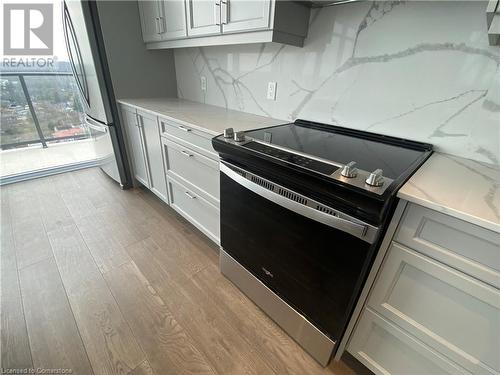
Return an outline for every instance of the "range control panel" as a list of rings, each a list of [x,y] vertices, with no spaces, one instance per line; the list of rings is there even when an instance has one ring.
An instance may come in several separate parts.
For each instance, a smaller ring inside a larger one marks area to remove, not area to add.
[[[250,141],[252,142],[245,143],[243,147],[262,153],[287,162],[318,172],[323,174],[330,175],[336,171],[339,167],[316,160],[300,155],[292,153],[273,147],[268,146],[258,142]]]

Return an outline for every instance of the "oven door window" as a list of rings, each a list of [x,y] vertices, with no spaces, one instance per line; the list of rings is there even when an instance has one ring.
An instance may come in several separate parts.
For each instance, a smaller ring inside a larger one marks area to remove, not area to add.
[[[335,340],[340,338],[347,320],[351,304],[359,288],[359,282],[372,245],[352,235],[313,220],[285,208],[248,189],[221,172],[221,244],[224,250],[296,310],[302,314],[323,332]]]

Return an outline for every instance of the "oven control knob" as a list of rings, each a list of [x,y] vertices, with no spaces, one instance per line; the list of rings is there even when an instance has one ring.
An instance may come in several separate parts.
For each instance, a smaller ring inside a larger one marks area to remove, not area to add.
[[[234,134],[234,132],[233,128],[227,128],[225,129],[224,130],[224,135],[223,133],[224,138],[233,138]]]
[[[245,132],[243,131],[239,131],[234,133],[234,141],[239,142],[243,142],[245,139]]]
[[[371,173],[365,181],[368,185],[375,187],[379,187],[383,185],[384,181],[383,174],[383,170],[381,169],[377,169]]]
[[[353,178],[357,176],[358,172],[357,168],[356,167],[356,162],[352,161],[351,161],[342,168],[341,175],[344,177],[349,178]]]

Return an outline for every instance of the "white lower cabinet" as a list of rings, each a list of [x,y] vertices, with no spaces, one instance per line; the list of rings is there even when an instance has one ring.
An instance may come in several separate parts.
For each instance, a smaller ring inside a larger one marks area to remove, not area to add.
[[[203,197],[187,187],[173,178],[169,177],[169,183],[171,206],[183,216],[197,227],[210,238],[217,243],[219,243],[220,233],[219,209]]]
[[[214,204],[218,205],[219,199],[219,166],[218,162],[207,157],[185,146],[167,139],[163,138],[163,143],[165,155],[167,174],[172,176],[182,182],[189,185],[199,193],[207,195],[208,200],[211,200]]]
[[[131,106],[122,103],[121,108],[122,120],[126,133],[129,152],[134,178],[149,189],[199,229],[211,239],[218,244],[220,236],[219,201],[219,162],[218,155],[213,148],[211,142],[213,135],[203,131],[184,124],[180,124],[170,118],[166,119],[146,111],[138,110]]]
[[[211,159],[218,161],[219,159],[218,153],[213,149],[212,140],[213,135],[185,125],[177,123],[169,119],[159,118],[161,135],[170,139],[177,143],[185,145],[189,148],[194,150],[199,153],[204,155]]]
[[[368,301],[369,306],[425,343],[431,346],[451,359],[476,374],[492,374],[500,370],[500,291],[496,289],[416,252],[394,243],[391,248],[382,273]]]
[[[500,234],[477,226],[449,216],[414,204],[410,204],[404,215],[403,221],[396,235],[396,241],[406,246],[452,267],[500,289]]]
[[[145,156],[144,143],[137,112],[136,112],[135,108],[121,105],[122,122],[126,133],[130,161],[133,175],[137,181],[138,181],[148,188],[150,187],[148,167]]]
[[[408,205],[407,210],[377,276],[360,319],[348,343],[348,351],[377,374],[414,374],[465,373],[491,375],[500,373],[500,291],[497,287],[499,265],[495,250],[500,254],[500,244],[497,234],[464,222],[416,205]],[[395,241],[405,241],[405,246]],[[438,232],[434,228],[445,228]]]
[[[219,161],[218,156],[212,146],[211,141],[213,135],[188,126],[179,124],[169,119],[159,118],[166,174],[170,193],[170,201],[173,208],[215,242],[219,243],[220,235],[219,196],[220,192],[219,181]]]
[[[161,142],[157,117],[145,112],[138,111],[134,108],[123,105],[121,107],[122,119],[126,132],[129,154],[135,179],[148,188],[162,200],[168,203],[167,183],[165,174]]]
[[[402,330],[396,325],[390,322],[370,309],[366,307],[356,329],[356,333],[350,343],[349,350],[356,358],[372,371],[377,374],[411,375],[468,374],[470,373],[448,360],[443,356]]]
[[[165,174],[161,141],[159,131],[158,121],[156,116],[138,111],[138,118],[144,141],[145,154],[144,154],[149,172],[149,187],[159,198],[168,203],[168,198],[166,178]]]

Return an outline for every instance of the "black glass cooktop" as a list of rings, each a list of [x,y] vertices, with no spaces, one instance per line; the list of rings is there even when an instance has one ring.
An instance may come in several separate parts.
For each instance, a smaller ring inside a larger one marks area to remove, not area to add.
[[[384,176],[395,179],[405,172],[423,154],[424,150],[412,147],[413,142],[369,133],[360,137],[360,133],[337,127],[298,121],[294,123],[246,132],[247,136],[257,140],[263,141],[271,145],[276,145],[341,164],[346,164],[352,161],[357,162],[357,168],[370,172],[382,168]],[[289,161],[299,165],[308,161],[294,155]],[[256,151],[261,151],[258,143],[252,142],[248,148],[256,149]],[[328,167],[333,170],[337,168]],[[323,169],[329,166],[322,166]]]

